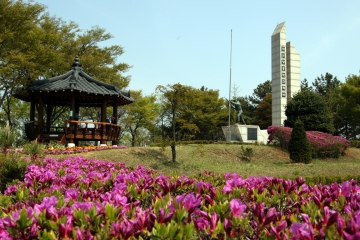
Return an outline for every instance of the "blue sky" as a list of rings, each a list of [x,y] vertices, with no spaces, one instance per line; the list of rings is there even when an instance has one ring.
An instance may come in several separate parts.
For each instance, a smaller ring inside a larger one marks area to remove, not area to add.
[[[179,83],[197,88],[204,87],[219,90],[221,97],[229,97],[230,73],[230,42],[232,29],[232,61],[231,82],[237,86],[239,96],[251,95],[257,85],[271,79],[271,36],[277,24],[286,21],[287,33],[287,40],[292,42],[301,55],[301,79],[307,78],[310,83],[320,75],[329,72],[343,82],[349,74],[359,74],[360,66],[360,1],[350,0],[346,1],[304,0],[300,1],[232,0],[105,0],[34,0],[45,5],[48,12],[68,22],[75,21],[81,29],[87,30],[94,26],[104,28],[113,35],[112,39],[103,43],[104,46],[121,45],[126,52],[117,60],[133,66],[126,74],[131,75],[130,90],[142,90],[145,95],[154,94],[156,86]]]

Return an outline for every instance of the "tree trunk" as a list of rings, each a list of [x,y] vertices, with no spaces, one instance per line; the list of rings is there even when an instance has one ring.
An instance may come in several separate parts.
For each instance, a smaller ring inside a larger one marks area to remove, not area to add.
[[[175,162],[176,162],[176,144],[174,140],[171,145],[172,155],[172,161]]]
[[[135,147],[135,135],[132,135],[132,140],[131,141],[132,147]]]
[[[175,122],[175,113],[176,107],[173,107],[172,120],[172,124],[173,138],[173,142],[171,143],[172,157],[172,161],[175,162],[176,162],[176,139]]]

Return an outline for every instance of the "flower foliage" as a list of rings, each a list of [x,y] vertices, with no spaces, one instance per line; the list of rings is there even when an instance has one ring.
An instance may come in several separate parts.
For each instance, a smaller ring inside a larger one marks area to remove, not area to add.
[[[306,134],[311,146],[312,152],[312,158],[337,158],[341,155],[343,155],[345,151],[350,145],[350,141],[344,138],[338,136],[334,136],[330,134],[317,131],[306,131]],[[267,130],[269,135],[268,143],[273,143],[278,144],[282,148],[288,150],[288,146],[291,136],[292,128],[286,127],[269,126]]]
[[[125,164],[88,159],[76,156],[59,161],[54,158],[45,158],[42,166],[32,164],[27,169],[24,181],[8,187],[4,193],[12,200],[13,204],[4,206],[0,211],[0,239],[155,239],[262,239],[266,238],[279,239],[357,239],[360,229],[360,188],[354,180],[339,184],[307,186],[301,178],[290,180],[268,177],[251,177],[245,179],[235,174],[216,175],[210,172],[204,172],[195,178],[158,175],[155,171],[146,169],[140,166],[131,171]]]

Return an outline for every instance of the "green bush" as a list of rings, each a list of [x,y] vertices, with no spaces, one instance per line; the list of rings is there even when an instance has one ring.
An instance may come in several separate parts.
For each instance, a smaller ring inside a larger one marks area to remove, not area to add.
[[[6,189],[7,185],[15,180],[24,180],[26,169],[30,162],[27,161],[22,159],[17,155],[12,155],[11,157],[7,157],[3,155],[1,155],[0,164],[0,192],[2,193]]]
[[[350,175],[346,176],[318,176],[304,177],[305,180],[307,185],[312,186],[320,184],[325,185],[330,185],[333,183],[342,183],[346,181],[355,180],[359,183],[360,181],[360,175],[355,175],[353,176]]]
[[[360,148],[360,140],[351,140],[351,146],[350,144],[351,147]]]
[[[44,152],[44,145],[40,144],[36,142],[30,142],[32,143],[28,143],[23,146],[23,149],[30,155],[32,159],[35,159],[42,155]]]
[[[5,215],[3,212],[1,209],[1,208],[5,208],[9,206],[12,202],[12,196],[5,196],[0,194],[0,218],[3,217],[5,217]],[[4,214],[4,216],[2,216],[3,214]]]
[[[243,148],[245,147],[241,146],[241,151],[242,149],[240,156],[240,158],[247,161],[251,161],[252,158],[254,154],[253,149],[254,148],[247,148],[249,147]]]
[[[350,146],[350,141],[342,137],[338,136],[334,136],[330,134],[317,131],[307,131],[306,134],[312,149],[312,158],[339,158],[340,156],[345,154],[345,150]],[[291,128],[287,127],[269,126],[267,130],[269,135],[268,142],[275,145],[279,145],[282,149],[288,150],[288,144],[290,140],[292,131],[294,131]]]
[[[311,147],[308,139],[307,138],[305,130],[303,123],[299,120],[297,120],[291,133],[291,137],[289,141],[288,150],[290,155],[290,159],[294,162],[310,163],[312,159]]]
[[[8,149],[12,148],[13,144],[14,144],[16,139],[16,135],[11,129],[9,125],[7,124],[4,128],[0,128],[0,146],[3,151],[4,154],[6,154]]]

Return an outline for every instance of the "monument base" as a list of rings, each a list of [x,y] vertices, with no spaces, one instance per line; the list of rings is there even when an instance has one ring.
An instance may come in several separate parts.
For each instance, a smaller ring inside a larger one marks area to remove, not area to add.
[[[225,135],[228,142],[232,141],[236,141],[250,143],[255,143],[255,142],[267,144],[268,139],[268,135],[267,130],[261,130],[259,126],[257,125],[244,125],[237,124],[233,125],[230,125],[231,136],[230,138],[229,130],[229,126],[222,126],[222,128],[224,135]]]
[[[68,143],[67,146],[69,148],[75,147],[75,143]]]

